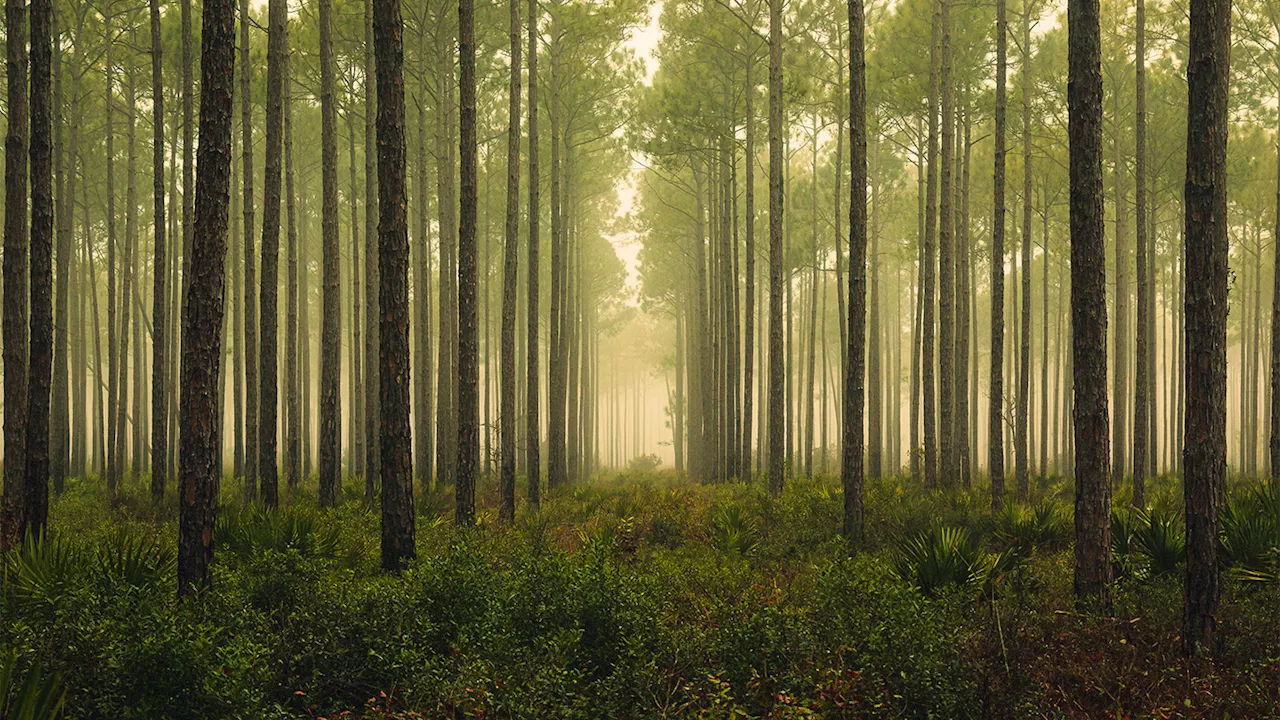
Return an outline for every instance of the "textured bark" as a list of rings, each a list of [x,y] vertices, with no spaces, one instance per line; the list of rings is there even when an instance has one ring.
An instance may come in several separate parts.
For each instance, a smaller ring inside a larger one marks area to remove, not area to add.
[[[1110,492],[1108,466],[1109,442],[1106,379],[1106,336],[1107,332],[1103,193],[1101,155],[1102,123],[1101,37],[1098,0],[1070,0],[1068,30],[1068,95],[1070,162],[1071,300],[1075,402],[1074,441],[1076,455],[1074,585],[1078,603],[1095,602],[1109,606],[1109,586],[1112,574],[1110,558]]]
[[[373,18],[376,53],[377,102],[378,244],[379,271],[380,404],[381,520],[381,566],[388,570],[401,570],[415,555],[410,408],[410,373],[408,272],[409,250],[406,204],[406,157],[402,27],[399,0],[373,0]]]
[[[991,241],[991,282],[990,365],[988,420],[988,471],[991,482],[991,501],[994,511],[1002,508],[1005,486],[1003,432],[1004,302],[1004,238],[1006,221],[1005,198],[1007,83],[1007,0],[996,0],[996,79],[994,133],[993,219]]]
[[[420,89],[417,105],[417,201],[418,212],[417,249],[414,278],[416,311],[417,315],[414,327],[416,354],[414,364],[417,370],[414,374],[415,393],[413,413],[415,442],[415,473],[422,487],[431,488],[434,453],[434,433],[432,409],[433,361],[431,337],[431,314],[430,225],[428,211],[428,162],[426,152],[426,134],[427,130],[425,88],[427,73],[426,24],[425,20],[420,23],[419,32],[418,64]]]
[[[977,437],[976,406],[976,395],[972,400],[969,393],[977,387],[976,377],[971,381],[969,376],[976,363],[969,357],[972,346],[971,330],[974,314],[972,306],[975,293],[972,277],[973,263],[969,237],[971,133],[970,95],[966,92],[963,122],[963,148],[961,166],[959,217],[956,235],[957,256],[956,269],[957,280],[955,357],[957,364],[955,370],[956,386],[955,390],[956,416],[954,447],[957,454],[961,484],[967,490],[972,489],[972,473],[976,454],[971,448],[971,440]]]
[[[514,523],[515,513],[516,449],[517,416],[516,409],[516,327],[518,276],[521,87],[520,89],[521,46],[519,0],[509,0],[510,78],[509,82],[507,162],[507,185],[501,340],[501,405],[499,414],[500,428],[501,461],[499,489],[499,519],[507,523]]]
[[[941,134],[938,252],[939,267],[938,282],[938,379],[940,471],[939,484],[948,488],[954,483],[958,474],[958,466],[954,444],[955,406],[955,317],[956,313],[955,290],[956,285],[954,220],[955,108],[952,67],[950,0],[939,0],[941,31],[939,89],[941,104]]]
[[[167,343],[168,312],[167,301],[167,263],[164,173],[164,120],[162,42],[159,0],[149,0],[152,73],[153,146],[153,231],[154,235],[152,337],[151,493],[154,502],[162,500],[165,492],[168,458],[168,402],[166,391],[168,374]]]
[[[333,45],[333,0],[318,0],[321,90],[322,217],[321,222],[323,267],[322,288],[321,365],[319,412],[319,501],[322,508],[336,505],[341,485],[341,414],[340,401],[341,293],[339,283],[340,250],[339,246],[337,168],[337,129]]]
[[[864,18],[862,0],[849,0],[848,17],[850,42],[849,93],[850,166],[851,171],[849,219],[850,237],[848,341],[847,361],[844,366],[842,486],[844,497],[843,533],[847,541],[855,547],[861,544],[864,534],[863,503],[863,412],[865,400],[864,365],[866,340],[866,110]]]
[[[1270,392],[1269,415],[1270,425],[1269,438],[1269,466],[1270,486],[1272,490],[1280,490],[1280,270],[1274,271],[1272,307],[1270,351]],[[1277,187],[1274,238],[1280,238],[1280,131],[1277,135]],[[1275,256],[1274,267],[1280,269],[1280,242],[1274,242]],[[1166,401],[1172,406],[1173,397]],[[1172,431],[1174,422],[1169,424]]]
[[[28,291],[29,229],[27,224],[28,143],[27,58],[24,42],[6,42],[7,113],[9,118],[20,120],[8,122],[5,146],[5,193],[3,347],[4,375],[4,407],[19,410],[4,413],[4,494],[6,514],[18,512],[24,490],[26,466],[26,423],[28,360]],[[26,3],[22,0],[6,0],[6,37],[26,38]]]
[[[1196,0],[1190,7],[1190,47],[1188,65],[1187,161],[1185,187],[1185,319],[1186,404],[1184,449],[1187,575],[1185,585],[1183,643],[1188,653],[1212,652],[1217,642],[1220,560],[1218,513],[1224,499],[1226,468],[1226,405],[1228,285],[1227,173],[1226,166],[1231,2],[1227,0]]]
[[[54,271],[55,297],[54,301],[53,350],[50,411],[50,473],[54,492],[59,494],[63,491],[69,466],[70,445],[69,388],[68,370],[70,306],[68,294],[69,288],[71,245],[70,204],[67,200],[66,185],[67,166],[63,136],[65,102],[62,88],[63,64],[61,42],[54,42],[52,56],[53,90],[52,111],[54,182],[53,198],[55,222],[56,264]],[[54,15],[52,37],[59,37],[61,32]]]
[[[477,246],[477,127],[474,20],[474,0],[460,0],[458,7],[460,118],[460,205],[458,257],[457,477],[455,482],[456,522],[461,525],[469,525],[475,522],[475,491],[479,450]]]
[[[252,129],[253,120],[249,52],[249,0],[240,0],[240,81],[243,212],[244,262],[244,305],[245,325],[244,330],[246,403],[245,412],[245,434],[252,444],[259,438],[259,373],[258,314],[255,245],[254,241],[255,213]],[[252,502],[258,498],[258,452],[247,451],[243,494],[246,502]],[[190,178],[185,169],[188,163],[184,163],[184,187],[191,187],[187,182]],[[191,1],[184,0],[184,9]],[[184,106],[184,113],[189,119],[189,114]]]
[[[783,316],[783,224],[784,202],[782,182],[783,166],[782,126],[783,114],[782,79],[782,0],[769,0],[770,23],[769,46],[769,113],[768,122],[769,144],[769,255],[770,261],[769,306],[768,457],[769,491],[775,496],[782,491],[784,468],[785,438]]]
[[[1135,117],[1135,175],[1136,233],[1137,303],[1138,301],[1133,453],[1134,457],[1132,505],[1139,508],[1145,507],[1145,481],[1149,468],[1148,445],[1151,434],[1151,422],[1148,373],[1152,350],[1150,316],[1146,313],[1152,290],[1147,271],[1147,214],[1145,149],[1145,0],[1136,0],[1135,75],[1136,110]]]
[[[365,334],[363,349],[364,436],[366,440],[363,461],[366,505],[374,502],[379,475],[379,427],[380,383],[379,338],[380,323],[379,310],[380,298],[378,245],[373,240],[379,231],[380,210],[378,204],[379,172],[375,151],[375,119],[377,111],[377,99],[375,85],[367,80],[364,84],[365,104],[364,120],[365,174],[365,231],[364,280],[365,296],[363,326]],[[376,76],[373,28],[374,0],[364,0],[364,68],[366,79]],[[400,45],[403,56],[403,39],[397,34],[396,40]]]
[[[1130,357],[1129,348],[1131,340],[1129,323],[1130,309],[1130,274],[1133,262],[1127,234],[1128,224],[1128,211],[1123,174],[1125,165],[1122,142],[1126,133],[1118,129],[1114,138],[1113,182],[1115,214],[1115,294],[1114,307],[1115,327],[1113,357],[1114,366],[1112,377],[1113,384],[1114,420],[1112,425],[1111,466],[1113,488],[1118,488],[1126,473],[1126,432],[1128,424],[1128,405]],[[1120,106],[1118,92],[1113,99],[1115,114],[1119,117]]]
[[[202,28],[199,170],[196,191],[195,223],[190,250],[191,261],[183,310],[183,351],[180,413],[178,578],[178,595],[187,595],[210,585],[214,525],[216,517],[219,479],[217,475],[217,388],[222,340],[224,275],[231,157],[232,91],[235,57],[235,8],[232,0],[204,0]]]
[[[748,52],[746,66],[745,109],[744,193],[745,233],[745,285],[743,374],[742,378],[743,398],[742,462],[743,476],[749,478],[753,429],[754,365],[756,328],[755,231],[754,170],[756,165],[754,100],[755,88],[753,82],[754,52]],[[678,388],[682,385],[678,372],[677,382]]]
[[[265,137],[262,234],[261,238],[260,337],[259,409],[257,444],[261,499],[269,508],[278,505],[277,427],[278,407],[278,313],[279,257],[282,189],[284,64],[287,52],[287,0],[269,0],[268,55]]]
[[[42,535],[48,519],[48,492],[50,461],[50,408],[53,353],[53,251],[54,236],[52,118],[52,35],[53,13],[52,0],[32,0],[30,7],[30,138],[29,153],[31,196],[30,260],[30,332],[28,386],[26,411],[26,463],[22,507],[22,534]]]
[[[283,62],[283,133],[285,177],[285,195],[287,226],[286,335],[284,357],[285,394],[284,407],[285,411],[284,460],[287,487],[291,493],[300,481],[302,459],[301,450],[300,384],[299,369],[302,361],[298,337],[299,272],[298,255],[299,242],[297,209],[295,203],[295,175],[293,157],[291,56],[286,52]]]
[[[1031,99],[1032,88],[1031,73],[1030,20],[1031,10],[1030,1],[1025,0],[1022,16],[1022,68],[1020,72],[1022,83],[1023,167],[1021,267],[1019,273],[1021,283],[1020,336],[1020,355],[1018,370],[1018,390],[1015,432],[1015,472],[1019,499],[1026,503],[1030,501],[1030,457],[1029,426],[1031,398],[1030,380],[1032,375],[1031,358],[1032,329],[1031,322],[1032,206]]]
[[[936,312],[938,301],[935,288],[938,229],[937,205],[939,176],[938,158],[939,134],[938,108],[940,92],[942,12],[943,0],[932,0],[932,34],[930,46],[930,71],[928,85],[928,129],[926,159],[927,166],[922,289],[922,398],[924,455],[923,459],[925,487],[938,488],[938,470],[937,465],[938,443],[935,353],[937,349]]]
[[[540,420],[539,335],[539,290],[540,268],[539,264],[540,180],[538,161],[538,84],[537,65],[538,23],[537,0],[528,0],[528,65],[529,91],[528,112],[529,116],[528,143],[529,150],[528,243],[527,305],[526,382],[526,470],[530,505],[536,507],[540,504],[541,474],[540,446],[541,442]]]

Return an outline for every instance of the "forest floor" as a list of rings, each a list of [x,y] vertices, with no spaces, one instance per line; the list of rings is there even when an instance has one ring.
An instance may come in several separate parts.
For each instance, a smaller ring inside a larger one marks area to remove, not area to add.
[[[1117,513],[1114,605],[1110,612],[1079,614],[1072,601],[1070,484],[1053,478],[1034,483],[1035,504],[992,514],[985,491],[926,491],[905,477],[868,482],[869,551],[850,559],[839,535],[842,501],[837,479],[791,480],[780,497],[772,499],[759,484],[698,485],[658,471],[599,476],[590,483],[551,494],[537,513],[522,505],[514,528],[497,525],[493,481],[482,485],[479,526],[460,530],[451,523],[452,496],[447,489],[425,493],[418,501],[418,562],[397,578],[378,570],[378,512],[360,503],[363,487],[350,480],[339,509],[320,512],[305,485],[279,512],[239,507],[237,483],[224,482],[213,589],[192,603],[174,600],[175,506],[152,507],[138,478],[113,509],[97,480],[75,481],[51,506],[55,541],[7,554],[1,588],[0,647],[14,647],[24,668],[38,662],[67,687],[66,718],[805,718],[809,717],[1012,718],[1263,718],[1280,716],[1280,586],[1274,578],[1280,503],[1245,480],[1233,483],[1224,585],[1218,650],[1212,660],[1186,661],[1181,654],[1180,484],[1170,477],[1154,481],[1151,513]]]

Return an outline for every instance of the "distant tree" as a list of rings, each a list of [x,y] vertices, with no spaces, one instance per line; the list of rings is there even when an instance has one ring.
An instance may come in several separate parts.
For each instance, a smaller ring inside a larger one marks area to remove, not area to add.
[[[500,427],[501,463],[499,489],[499,518],[506,523],[514,523],[515,513],[516,449],[516,330],[519,242],[520,118],[521,107],[520,68],[522,41],[518,0],[509,0],[510,78],[509,84],[507,162],[507,186],[501,341],[501,388]]]

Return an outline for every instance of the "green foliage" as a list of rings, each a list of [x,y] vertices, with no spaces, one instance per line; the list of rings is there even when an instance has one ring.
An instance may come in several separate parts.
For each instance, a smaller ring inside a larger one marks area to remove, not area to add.
[[[1234,575],[1240,579],[1255,582],[1280,582],[1280,493],[1268,487],[1258,487],[1236,493],[1220,514],[1223,550]]]
[[[66,690],[57,676],[44,673],[38,663],[29,668],[23,681],[18,682],[18,671],[19,657],[17,651],[10,651],[0,661],[0,716],[12,720],[53,720],[61,711],[65,700]]]

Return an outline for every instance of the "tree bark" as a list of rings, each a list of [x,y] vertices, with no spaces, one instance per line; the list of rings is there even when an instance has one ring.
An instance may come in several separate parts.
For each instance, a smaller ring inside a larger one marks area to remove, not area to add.
[[[843,531],[846,539],[855,548],[862,544],[864,533],[863,504],[863,412],[865,400],[864,363],[866,340],[866,111],[864,18],[862,0],[849,0],[848,5],[848,20],[850,44],[849,90],[850,94],[849,136],[851,173],[849,218],[850,238],[848,344],[847,361],[844,366],[842,486],[844,497]]]
[[[241,137],[243,195],[244,281],[244,303],[245,325],[244,329],[246,402],[245,435],[252,443],[259,438],[259,365],[256,361],[260,356],[258,340],[258,304],[256,300],[256,271],[254,235],[255,212],[252,133],[253,123],[249,51],[250,37],[249,0],[240,0],[240,67]],[[258,498],[258,452],[247,451],[244,484],[244,500],[251,503]],[[184,114],[190,127],[190,99],[184,99]],[[188,163],[184,161],[184,188],[189,186],[190,174],[185,170]],[[185,151],[189,159],[191,143],[187,142]],[[191,1],[184,0],[184,12]],[[188,266],[189,273],[195,271]]]
[[[323,264],[322,299],[319,453],[319,502],[322,507],[334,507],[339,496],[341,483],[341,440],[340,375],[341,319],[340,260],[337,173],[337,130],[333,43],[333,0],[318,0],[321,89],[320,95],[322,148],[322,213],[321,224]]]
[[[202,32],[199,169],[196,191],[195,225],[190,248],[191,261],[183,313],[183,352],[180,415],[179,492],[178,594],[183,597],[210,585],[219,479],[217,475],[217,382],[221,354],[224,277],[231,155],[231,122],[235,45],[235,0],[204,0]]]
[[[267,93],[264,157],[263,215],[261,244],[260,313],[260,356],[258,437],[258,469],[262,502],[271,508],[278,505],[277,428],[278,406],[278,314],[279,256],[282,190],[284,65],[288,50],[286,0],[271,0],[268,4],[268,44]]]
[[[1136,0],[1135,65],[1135,171],[1136,235],[1137,299],[1139,311],[1137,317],[1137,333],[1133,452],[1134,456],[1132,505],[1137,508],[1145,507],[1145,481],[1149,468],[1148,447],[1151,427],[1148,372],[1152,347],[1150,319],[1146,311],[1152,291],[1147,273],[1147,257],[1145,135],[1145,0]]]
[[[30,262],[30,333],[28,386],[26,412],[26,463],[22,507],[22,535],[41,536],[48,520],[48,492],[50,461],[50,410],[53,350],[53,245],[54,237],[52,118],[52,39],[53,11],[52,0],[32,0],[30,8],[30,140],[29,151],[31,198]]]
[[[379,301],[380,377],[380,473],[382,481],[381,506],[381,566],[387,570],[402,570],[415,555],[410,408],[410,379],[408,271],[409,251],[406,204],[406,157],[402,25],[399,0],[372,0],[377,80],[377,128]]]
[[[1003,504],[1005,488],[1003,430],[1004,418],[1003,414],[1004,322],[1004,240],[1006,220],[1005,199],[1007,84],[1007,0],[996,0],[996,89],[993,145],[994,149],[993,215],[990,258],[991,272],[990,372],[988,418],[988,471],[991,483],[991,502],[993,510],[999,510]]]
[[[538,132],[538,78],[537,71],[538,49],[538,23],[537,0],[528,0],[528,69],[529,85],[528,172],[529,176],[528,223],[527,323],[526,372],[526,467],[529,501],[532,506],[539,507],[541,494],[540,425],[539,330],[539,291],[540,269],[539,265],[540,181],[538,162],[539,137]]]
[[[501,351],[501,405],[500,412],[501,476],[499,486],[499,519],[509,524],[514,523],[515,513],[516,449],[516,351],[515,347],[518,279],[520,144],[521,89],[520,84],[521,50],[519,0],[509,0],[510,79],[509,83],[507,165],[507,184]]]
[[[771,494],[777,495],[782,491],[784,468],[785,438],[784,391],[785,377],[783,337],[783,224],[784,202],[782,183],[783,159],[782,117],[783,113],[782,80],[782,0],[769,0],[770,23],[769,46],[769,171],[770,175],[769,220],[769,240],[770,274],[768,420],[769,446],[769,486]]]
[[[1102,123],[1102,99],[1100,14],[1098,0],[1069,0],[1068,21],[1069,78],[1068,93],[1070,160],[1070,204],[1073,364],[1075,396],[1074,429],[1076,459],[1074,585],[1078,603],[1095,602],[1108,607],[1111,577],[1110,546],[1110,492],[1108,466],[1109,439],[1106,383],[1106,336],[1107,330],[1103,191],[1101,157]]]
[[[364,280],[365,296],[363,325],[365,336],[363,348],[364,435],[366,439],[363,460],[366,504],[373,505],[379,479],[380,443],[374,439],[379,437],[380,378],[379,339],[380,323],[379,310],[380,296],[378,247],[382,244],[375,245],[373,238],[379,234],[380,212],[378,202],[379,176],[374,149],[377,102],[375,85],[367,79],[376,76],[373,28],[374,0],[364,0],[364,15],[365,125],[364,129],[365,165],[365,233]],[[400,45],[402,67],[403,39],[397,35],[397,41]],[[400,123],[403,127],[403,111]]]
[[[164,123],[162,43],[159,0],[149,0],[152,67],[153,152],[154,259],[153,264],[152,361],[151,474],[151,493],[154,502],[162,501],[165,491],[168,456],[168,428],[166,384],[168,375],[167,356],[167,263],[164,173]]]
[[[28,295],[29,229],[27,223],[28,143],[28,90],[27,81],[28,59],[24,41],[6,42],[7,108],[8,118],[5,146],[5,197],[3,354],[4,368],[4,407],[12,410],[4,413],[4,493],[6,516],[20,512],[26,472],[26,433],[25,411],[27,404],[28,372]],[[22,0],[6,0],[6,38],[21,39],[26,37],[26,3]]]
[[[477,127],[474,20],[474,0],[458,0],[460,90],[460,212],[458,255],[458,341],[457,478],[455,482],[456,522],[461,525],[472,525],[475,520],[475,490],[479,449],[477,245]]]
[[[1226,398],[1228,290],[1227,174],[1226,167],[1231,2],[1227,0],[1196,0],[1190,7],[1190,49],[1188,61],[1188,110],[1185,196],[1185,317],[1186,387],[1184,500],[1186,516],[1187,572],[1185,586],[1183,644],[1189,654],[1212,652],[1217,642],[1217,613],[1220,594],[1218,513],[1224,498],[1226,467]]]

